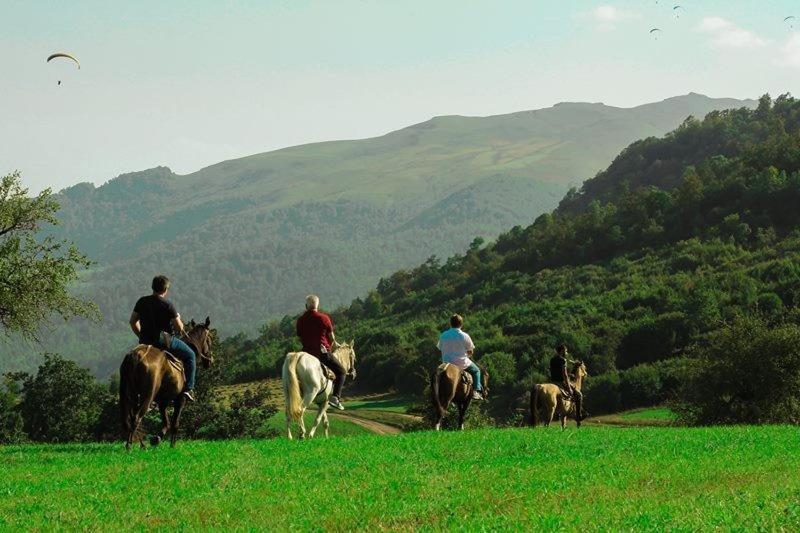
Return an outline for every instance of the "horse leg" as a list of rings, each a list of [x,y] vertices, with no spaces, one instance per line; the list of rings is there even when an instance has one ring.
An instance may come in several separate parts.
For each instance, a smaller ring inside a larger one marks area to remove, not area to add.
[[[317,414],[315,418],[314,423],[309,433],[309,438],[313,438],[316,432],[317,428],[321,422],[325,414],[328,404],[327,399],[319,406]]]
[[[286,424],[286,430],[288,439],[291,440],[293,439],[291,429],[291,424],[292,420],[289,412],[288,405],[287,403],[286,414],[285,412]]]
[[[162,421],[162,427],[159,433],[151,438],[151,445],[158,446],[162,440],[166,437],[169,431],[169,418],[167,413],[168,403],[169,402],[163,401],[158,403],[158,406]]]
[[[174,409],[172,423],[170,445],[173,449],[175,447],[179,425],[180,418],[183,409],[187,401],[185,396],[182,394],[177,397],[174,403]]]
[[[305,439],[307,434],[304,419],[305,412],[308,406],[312,404],[314,399],[319,392],[319,389],[313,388],[303,396],[302,402],[301,415],[299,419],[300,430],[301,432],[299,438],[301,439]]]
[[[325,439],[329,437],[329,419],[327,413],[327,408],[323,414],[323,423]]]
[[[464,422],[465,414],[470,404],[471,400],[469,398],[462,404],[458,404],[459,414],[459,430],[464,430]]]
[[[135,437],[133,436],[138,436],[143,419],[149,411],[155,396],[155,387],[151,385],[150,389],[144,392],[140,398],[141,402],[134,416],[133,431],[130,441],[132,442]],[[145,448],[144,439],[144,435],[138,438],[140,444],[140,448]]]
[[[557,405],[557,401],[550,400],[546,406],[545,426],[548,427],[552,422],[555,416],[556,409]]]

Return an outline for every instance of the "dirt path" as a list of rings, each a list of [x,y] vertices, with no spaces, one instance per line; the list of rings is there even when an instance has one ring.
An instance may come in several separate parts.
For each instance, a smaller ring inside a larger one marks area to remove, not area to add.
[[[366,429],[373,433],[381,435],[395,435],[403,432],[397,427],[370,420],[357,417],[350,414],[339,413],[335,413],[328,411],[329,416],[333,418],[338,418],[349,421]]]

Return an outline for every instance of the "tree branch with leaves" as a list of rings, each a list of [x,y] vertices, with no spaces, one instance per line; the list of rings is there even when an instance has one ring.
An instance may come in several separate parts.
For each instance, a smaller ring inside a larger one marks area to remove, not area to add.
[[[78,280],[80,272],[93,263],[71,243],[41,234],[42,226],[58,224],[56,214],[60,206],[49,188],[34,196],[29,196],[29,190],[22,186],[20,173],[16,171],[3,177],[0,183],[0,328],[6,334],[17,333],[26,338],[35,339],[40,325],[55,313],[66,319],[78,316],[97,319],[99,315],[96,306],[90,302],[75,296],[69,290],[71,284]]]

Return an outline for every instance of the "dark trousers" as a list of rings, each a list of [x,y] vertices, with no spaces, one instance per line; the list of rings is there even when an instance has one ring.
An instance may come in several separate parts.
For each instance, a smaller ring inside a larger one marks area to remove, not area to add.
[[[331,369],[335,376],[333,387],[333,395],[340,399],[342,389],[346,376],[346,371],[339,361],[330,354],[325,353],[316,356],[323,365]]]
[[[572,390],[572,398],[575,404],[576,420],[580,420],[582,416],[582,409],[583,397],[582,392],[573,387]]]

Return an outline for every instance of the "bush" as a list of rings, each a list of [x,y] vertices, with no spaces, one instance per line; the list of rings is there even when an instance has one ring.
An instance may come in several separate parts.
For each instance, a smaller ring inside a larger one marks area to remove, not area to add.
[[[196,438],[211,439],[252,438],[265,438],[277,436],[277,431],[264,427],[267,421],[277,412],[276,408],[266,405],[269,397],[266,387],[258,387],[258,388],[245,390],[243,394],[236,393],[232,396],[229,406],[214,405],[199,422],[195,434]]]
[[[620,375],[615,372],[593,377],[587,381],[583,390],[585,407],[586,411],[592,415],[596,415],[616,412],[622,409],[622,403],[620,389]]]
[[[639,407],[655,405],[664,401],[665,398],[662,389],[662,384],[661,375],[657,367],[649,364],[645,364],[631,368],[620,373],[620,391],[621,401],[623,409],[629,409]]]
[[[691,374],[682,390],[679,403],[675,406],[682,420],[689,424],[770,423],[800,423],[800,402],[796,396],[800,386],[800,326],[793,324],[770,325],[760,316],[738,317],[713,337],[707,345],[696,348],[697,367]]]
[[[25,434],[23,430],[23,419],[18,406],[19,400],[16,382],[8,375],[5,380],[5,384],[4,388],[0,388],[0,444],[14,444],[26,441]]]
[[[88,370],[80,367],[74,362],[55,355],[46,355],[44,363],[40,366],[35,377],[28,376],[24,381],[20,406],[26,432],[31,440],[47,442],[89,441],[94,436],[98,419],[106,394],[102,386],[98,384]]]

